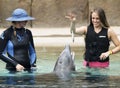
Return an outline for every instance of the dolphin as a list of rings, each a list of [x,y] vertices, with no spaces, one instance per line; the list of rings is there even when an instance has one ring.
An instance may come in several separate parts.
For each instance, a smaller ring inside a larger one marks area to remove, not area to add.
[[[72,77],[71,74],[71,73],[75,71],[75,67],[74,60],[75,53],[73,52],[71,52],[71,50],[70,45],[66,45],[64,49],[60,54],[58,58],[54,67],[54,68],[53,72],[60,78],[67,80],[68,80]]]

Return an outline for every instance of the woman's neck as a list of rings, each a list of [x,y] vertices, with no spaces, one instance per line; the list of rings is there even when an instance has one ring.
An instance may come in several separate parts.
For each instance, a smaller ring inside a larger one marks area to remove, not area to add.
[[[99,33],[102,29],[102,27],[100,26],[98,27],[94,27],[94,31],[97,33]]]

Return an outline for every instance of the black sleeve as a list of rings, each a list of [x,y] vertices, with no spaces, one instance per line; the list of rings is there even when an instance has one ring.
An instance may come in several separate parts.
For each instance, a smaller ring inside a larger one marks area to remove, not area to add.
[[[0,36],[0,59],[5,62],[9,64],[9,63],[14,65],[15,66],[19,63],[16,62],[12,59],[8,57],[7,56],[7,55],[3,53],[6,47],[7,43],[9,39],[9,35],[10,35],[8,32],[4,31]]]

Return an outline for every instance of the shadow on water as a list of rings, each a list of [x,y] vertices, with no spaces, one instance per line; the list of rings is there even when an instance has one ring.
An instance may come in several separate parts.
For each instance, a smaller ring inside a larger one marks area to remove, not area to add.
[[[71,50],[75,51],[76,54],[75,59],[76,71],[71,74],[71,79],[69,80],[64,80],[59,78],[53,73],[53,69],[56,61],[60,53],[63,49],[63,47],[57,48],[49,48],[37,47],[37,55],[39,59],[37,61],[37,71],[32,73],[24,72],[19,72],[15,74],[10,74],[5,70],[4,69],[4,65],[2,65],[0,66],[2,69],[1,68],[0,79],[0,88],[119,88],[120,78],[120,69],[116,69],[120,67],[119,61],[120,62],[119,58],[119,54],[114,55],[110,58],[115,58],[113,59],[115,60],[111,59],[111,63],[110,67],[105,69],[95,68],[84,68],[82,64],[83,56],[82,58],[83,50],[85,49],[81,48],[76,47]]]

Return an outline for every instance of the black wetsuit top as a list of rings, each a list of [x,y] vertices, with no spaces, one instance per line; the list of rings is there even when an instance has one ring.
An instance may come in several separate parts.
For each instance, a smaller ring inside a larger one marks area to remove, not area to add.
[[[88,26],[87,32],[85,40],[85,45],[86,43],[85,47],[86,46],[85,56],[85,60],[89,62],[93,61],[104,62],[109,61],[109,57],[108,57],[104,60],[100,60],[99,55],[100,57],[101,53],[108,51],[110,43],[109,45],[109,39],[107,35],[108,33],[108,29],[102,28],[102,30],[98,33],[95,32],[93,26]]]
[[[14,30],[12,26],[6,30],[1,34],[0,39],[0,59],[1,59],[7,63],[6,66],[7,69],[11,71],[16,71],[16,68],[15,67],[18,63],[24,66],[27,71],[28,68],[28,70],[32,67],[30,66],[34,66],[36,62],[36,54],[34,45],[33,40],[32,34],[30,30],[24,28],[20,28],[20,29],[15,28],[16,34],[15,36],[14,34]]]

